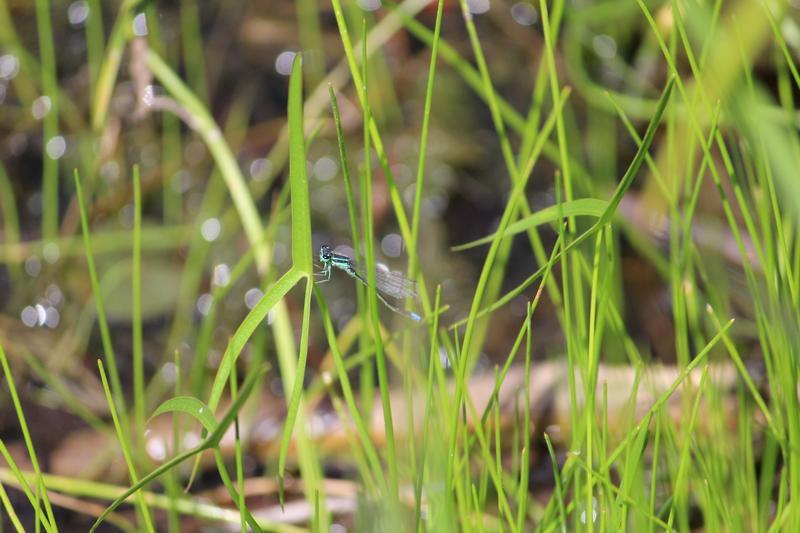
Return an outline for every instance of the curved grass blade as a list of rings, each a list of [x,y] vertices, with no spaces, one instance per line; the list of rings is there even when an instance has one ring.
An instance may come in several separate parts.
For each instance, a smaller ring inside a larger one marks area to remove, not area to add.
[[[90,530],[92,533],[103,522],[108,515],[119,507],[126,499],[163,474],[190,458],[218,445],[222,437],[248,398],[256,384],[260,381],[267,369],[264,367],[248,376],[238,396],[226,414],[210,433],[203,442],[196,447],[181,454],[166,462],[143,477],[112,502],[97,519]],[[248,521],[255,529],[260,529],[254,518],[252,523]]]
[[[197,398],[189,396],[177,396],[164,401],[153,413],[150,418],[150,421],[157,416],[170,412],[179,412],[187,414],[198,420],[209,433],[213,432],[217,425],[216,419],[213,416],[213,411],[203,402]]]
[[[501,235],[502,239],[528,230],[543,224],[554,222],[561,217],[582,216],[592,216],[598,218],[602,216],[608,206],[608,201],[592,198],[582,198],[546,207],[529,216],[509,225]],[[494,233],[483,238],[452,247],[451,251],[461,251],[486,244],[490,244],[498,234]]]

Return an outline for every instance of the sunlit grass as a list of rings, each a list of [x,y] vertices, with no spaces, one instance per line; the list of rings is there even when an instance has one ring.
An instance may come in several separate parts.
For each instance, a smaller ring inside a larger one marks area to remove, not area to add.
[[[39,59],[27,54],[12,25],[2,30],[3,46],[19,54],[18,98],[25,104],[41,93],[53,103],[40,128],[44,141],[74,127],[84,137],[74,181],[61,178],[58,159],[43,155],[41,240],[23,239],[13,195],[15,179],[0,165],[1,258],[15,283],[24,283],[24,258],[55,243],[67,258],[84,262],[92,311],[83,322],[96,320],[102,348],[99,370],[109,416],[88,410],[64,379],[29,352],[0,357],[31,472],[24,470],[1,440],[0,499],[12,527],[23,531],[25,515],[12,507],[6,488],[21,490],[39,529],[58,531],[50,493],[101,499],[108,508],[95,518],[131,530],[158,530],[166,509],[170,531],[179,531],[181,516],[239,524],[242,530],[291,530],[295,527],[262,518],[245,489],[247,441],[239,426],[249,400],[264,383],[267,357],[281,380],[287,411],[274,456],[263,457],[263,475],[278,481],[275,499],[286,505],[286,480],[298,478],[311,518],[302,526],[328,532],[334,520],[326,491],[326,455],[313,434],[309,407],[326,395],[344,427],[359,503],[353,523],[366,529],[543,531],[800,530],[800,418],[797,392],[800,324],[800,189],[795,176],[800,160],[795,101],[800,82],[791,43],[781,28],[788,13],[758,3],[699,5],[679,1],[596,4],[581,11],[563,1],[537,2],[537,64],[526,108],[507,100],[480,23],[465,0],[454,9],[436,1],[432,28],[414,17],[423,2],[388,3],[378,18],[351,3],[332,0],[332,19],[345,56],[334,76],[323,68],[329,55],[318,2],[300,1],[297,14],[301,47],[320,53],[309,66],[298,53],[288,84],[287,124],[268,157],[273,166],[267,185],[246,179],[237,156],[256,96],[243,89],[222,128],[212,111],[199,3],[180,2],[181,55],[163,49],[155,5],[145,6],[151,26],[150,45],[134,53],[171,100],[149,110],[161,113],[162,173],[171,176],[180,165],[180,146],[196,135],[209,152],[214,168],[194,219],[186,220],[184,199],[165,183],[158,190],[163,226],[144,226],[145,195],[138,165],[122,172],[133,188],[131,230],[102,231],[92,226],[98,167],[87,155],[106,130],[138,2],[122,1],[106,43],[100,18],[86,25],[89,95],[86,125],[58,83],[49,1],[36,1]],[[427,195],[431,124],[441,69],[448,69],[484,103],[503,163],[491,182],[507,191],[497,222],[480,240],[458,239],[451,253],[487,246],[463,315],[443,314],[452,297],[425,267],[422,204]],[[40,466],[9,361],[16,361],[48,386],[63,404],[121,449],[130,485],[123,487],[48,475]],[[355,284],[357,311],[347,324],[338,324],[323,290],[314,287],[315,232],[306,154],[320,135],[336,140],[349,234],[354,250],[365,255],[368,287]],[[384,51],[370,47],[370,37],[383,41],[402,27],[429,48],[416,155],[413,198],[404,199],[392,168],[390,130],[401,114]],[[645,407],[637,406],[658,368],[647,345],[636,340],[624,289],[626,244],[651,263],[668,295],[669,346],[674,347],[676,372]],[[176,383],[165,383],[146,369],[143,280],[148,252],[188,250],[167,346],[157,360],[175,362]],[[373,282],[378,230],[373,199],[379,179],[385,179],[388,212],[406,247],[409,274],[419,283],[421,324],[382,314]],[[601,31],[630,38],[614,21],[642,31],[635,56],[656,63],[659,74],[641,80],[633,65],[615,65],[625,75],[612,90],[593,79],[581,38]],[[243,232],[244,251],[226,282],[209,290],[210,306],[197,322],[193,313],[212,245],[198,236],[201,223],[219,218],[231,243]],[[538,360],[563,360],[568,404],[560,438],[531,419]],[[514,345],[496,369],[489,399],[483,403],[472,381],[499,311],[522,297],[527,313],[513,325]],[[211,357],[215,328],[233,285],[255,268],[264,294],[238,324],[217,361]],[[207,451],[233,505],[209,504],[181,490],[192,483],[178,466],[193,466],[192,481]],[[105,296],[131,271],[131,350],[114,339]],[[147,424],[160,415],[174,416],[172,456],[156,465],[147,453]],[[698,231],[707,227],[709,195],[720,212],[716,236],[729,234],[733,251],[723,258],[710,252]],[[547,353],[535,353],[542,299],[547,298],[562,343]],[[656,238],[618,212],[624,196],[634,194],[652,219],[666,224]],[[61,234],[58,191],[74,195],[81,236]],[[634,374],[632,390],[614,390],[601,370],[626,361]],[[349,147],[340,107],[346,99],[360,120],[358,156]],[[554,204],[535,210],[530,196],[533,180],[552,182]],[[279,270],[272,254],[288,219],[291,259],[288,270]],[[546,504],[530,471],[545,455],[551,464]],[[524,376],[512,406],[500,404],[500,392],[515,367]],[[311,344],[323,342],[330,370],[310,371]],[[737,390],[722,390],[716,371],[723,364],[736,370]],[[759,75],[757,60],[776,70],[777,98]],[[123,254],[120,271],[102,270],[98,257]],[[463,43],[447,42],[442,26],[458,22]],[[223,455],[221,441],[229,427],[235,428],[232,458]],[[199,444],[183,447],[190,423],[203,428]],[[261,196],[276,186],[272,213],[260,212]],[[509,275],[517,257],[525,257],[523,282]],[[124,503],[135,505],[135,517],[116,514]],[[130,384],[121,368],[130,350]],[[191,339],[189,355],[177,349],[183,339]],[[288,164],[286,183],[276,181]]]

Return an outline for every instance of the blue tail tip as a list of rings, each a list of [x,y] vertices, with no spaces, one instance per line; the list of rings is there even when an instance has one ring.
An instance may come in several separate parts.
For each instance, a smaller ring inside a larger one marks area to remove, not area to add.
[[[410,318],[417,322],[421,321],[421,316],[416,313],[412,312],[409,312],[409,314]]]

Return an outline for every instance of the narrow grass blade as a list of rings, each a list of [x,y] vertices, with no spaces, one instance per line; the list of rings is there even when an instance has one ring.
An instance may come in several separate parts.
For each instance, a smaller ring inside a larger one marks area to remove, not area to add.
[[[42,236],[46,239],[55,238],[58,232],[59,217],[58,192],[59,188],[58,159],[50,155],[48,148],[51,142],[58,136],[59,116],[58,107],[59,97],[55,50],[51,14],[52,8],[50,0],[36,0],[35,5],[38,41],[41,58],[41,78],[43,93],[49,100],[50,104],[49,112],[43,117],[43,144],[45,148],[42,159],[43,164],[42,177]]]
[[[592,198],[585,198],[569,201],[565,201],[558,205],[552,205],[538,211],[530,216],[511,224],[502,232],[501,239],[512,236],[543,224],[554,222],[561,217],[588,216],[599,218],[603,215],[608,206],[608,201]],[[450,248],[454,252],[466,250],[486,244],[490,244],[496,237],[495,233],[482,238]]]
[[[22,433],[28,455],[32,466],[36,474],[36,482],[39,483],[42,474],[36,452],[34,448],[26,418],[23,411],[10,367],[4,349],[0,343],[0,361],[6,380],[14,409],[16,413],[20,429]],[[46,490],[41,490],[42,501],[47,511],[48,517],[52,517],[52,510],[49,498]],[[55,530],[56,526],[55,522],[42,517],[41,520],[47,530],[51,531]],[[34,507],[39,513],[40,509],[39,504]],[[13,464],[13,460],[9,462],[7,457],[8,464]],[[3,444],[3,451],[7,450]]]
[[[134,209],[131,286],[132,290],[132,313],[133,385],[135,430],[140,446],[144,443],[144,431],[145,405],[143,341],[142,316],[142,261],[141,256],[142,234],[142,206],[140,173],[138,164],[133,166],[133,199]]]
[[[8,496],[1,481],[0,484],[0,500],[6,512],[6,515],[11,522],[12,525],[18,533],[24,533],[24,529]]]
[[[127,428],[123,428],[120,423],[120,419],[109,387],[106,373],[101,360],[97,360],[99,371],[107,401],[117,435],[129,474],[131,482],[135,485],[138,481],[138,476],[131,452],[130,443],[130,439],[123,436],[123,431],[127,431]],[[147,531],[154,531],[151,515],[144,501],[141,493],[137,493],[136,505],[138,509],[138,514],[143,523],[143,528]]]
[[[85,253],[91,285],[97,311],[97,319],[101,334],[101,338],[110,377],[111,389],[123,426],[128,428],[127,417],[127,412],[117,365],[106,314],[105,307],[95,265],[87,213],[84,205],[83,192],[77,168],[74,174],[76,193],[80,214]]]
[[[92,103],[92,129],[96,134],[101,131],[105,123],[114,87],[119,71],[125,45],[128,39],[133,9],[141,0],[125,0],[120,4],[116,20],[110,34],[105,57],[97,75],[97,82],[95,86],[94,97]]]

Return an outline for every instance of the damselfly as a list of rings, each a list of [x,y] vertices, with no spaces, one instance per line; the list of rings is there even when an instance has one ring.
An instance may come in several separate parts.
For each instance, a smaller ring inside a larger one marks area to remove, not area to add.
[[[417,321],[421,320],[420,316],[414,312],[403,309],[390,302],[386,297],[399,300],[409,297],[415,298],[417,294],[416,289],[416,283],[398,271],[392,271],[376,268],[375,273],[376,293],[379,299],[391,310]],[[319,259],[322,265],[322,270],[318,273],[319,283],[330,281],[332,268],[338,268],[368,287],[369,286],[368,277],[362,268],[351,258],[342,254],[335,253],[326,245],[322,245],[319,252]]]

